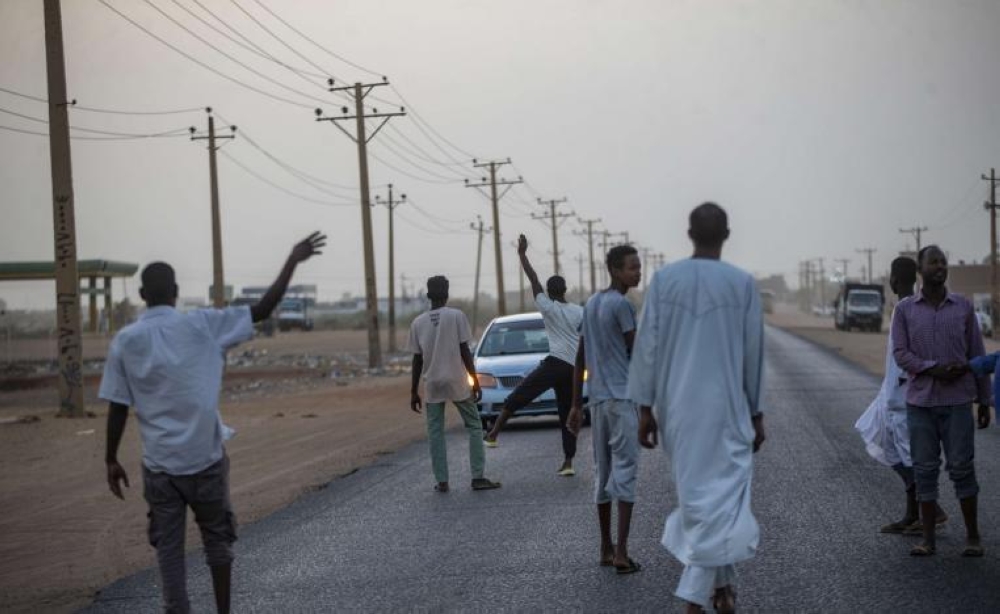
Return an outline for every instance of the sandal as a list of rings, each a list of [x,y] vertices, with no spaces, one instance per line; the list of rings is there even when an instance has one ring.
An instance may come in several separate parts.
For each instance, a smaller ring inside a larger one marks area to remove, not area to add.
[[[441,493],[445,493],[449,492],[450,488],[448,482],[442,482],[434,485],[434,491]]]
[[[913,547],[910,552],[910,555],[916,557],[927,557],[932,556],[936,554],[936,547],[925,544],[920,544]]]
[[[983,546],[979,544],[968,544],[964,549],[961,554],[962,557],[971,558],[976,558],[983,557],[985,553]]]
[[[629,558],[626,566],[620,566],[616,565],[616,573],[619,575],[625,575],[635,573],[641,571],[642,567],[639,563]]]
[[[736,611],[736,593],[730,586],[717,588],[712,599],[712,604],[715,611],[724,614],[734,614]]]

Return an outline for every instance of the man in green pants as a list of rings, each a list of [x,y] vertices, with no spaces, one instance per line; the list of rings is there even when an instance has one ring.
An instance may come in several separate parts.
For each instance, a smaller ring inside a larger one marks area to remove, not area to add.
[[[446,306],[449,294],[449,282],[444,276],[434,276],[427,280],[427,296],[431,303],[431,309],[417,317],[410,326],[409,348],[413,353],[411,399],[410,405],[412,412],[421,413],[422,401],[418,391],[420,380],[424,379],[424,393],[427,399],[426,420],[433,470],[437,483],[434,489],[439,492],[449,492],[447,453],[444,431],[444,405],[450,400],[458,408],[468,433],[472,490],[488,490],[500,487],[500,483],[484,478],[485,460],[482,426],[477,406],[482,394],[476,375],[474,363],[468,344],[471,338],[471,327],[463,312]]]

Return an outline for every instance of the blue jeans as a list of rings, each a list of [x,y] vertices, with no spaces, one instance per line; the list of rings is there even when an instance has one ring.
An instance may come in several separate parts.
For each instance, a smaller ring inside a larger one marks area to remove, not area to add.
[[[976,496],[979,491],[974,465],[974,451],[975,421],[973,417],[971,402],[962,405],[925,408],[909,405],[907,419],[910,435],[910,443],[917,497],[918,501],[936,501],[938,497],[938,481],[942,448],[946,461],[946,469],[953,484],[957,498],[962,499]]]

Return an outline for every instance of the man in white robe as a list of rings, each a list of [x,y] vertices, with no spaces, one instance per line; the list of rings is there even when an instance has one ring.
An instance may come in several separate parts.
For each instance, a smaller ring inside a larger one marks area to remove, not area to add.
[[[629,395],[641,408],[639,437],[643,447],[654,448],[661,436],[670,461],[678,498],[677,508],[667,517],[662,544],[686,566],[675,594],[686,602],[690,613],[712,605],[717,611],[735,611],[735,564],[755,556],[760,530],[750,508],[753,456],[765,439],[760,403],[763,354],[763,320],[758,291],[752,275],[720,261],[722,246],[729,235],[726,211],[714,203],[706,203],[692,210],[688,234],[694,244],[694,257],[664,267],[655,274],[648,288],[630,367]]]
[[[882,526],[879,532],[892,534],[921,535],[922,525],[919,518],[910,447],[910,437],[907,422],[906,390],[908,374],[899,367],[893,355],[893,340],[890,332],[887,348],[883,383],[877,396],[854,424],[866,445],[866,449],[870,456],[880,463],[890,467],[902,478],[906,491],[906,510],[903,519]],[[898,257],[891,263],[889,285],[900,301],[914,294],[917,272],[917,264],[912,258]],[[945,513],[938,505],[936,523],[941,524],[948,520]]]

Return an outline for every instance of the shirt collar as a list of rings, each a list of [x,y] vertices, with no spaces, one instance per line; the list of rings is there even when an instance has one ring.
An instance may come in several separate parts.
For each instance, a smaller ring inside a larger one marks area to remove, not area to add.
[[[140,315],[139,319],[142,320],[166,316],[175,312],[175,308],[168,305],[158,305],[147,309],[147,310]]]
[[[919,303],[926,302],[926,298],[922,291],[918,292],[914,298],[914,302]],[[942,304],[949,302],[955,302],[954,298],[954,294],[946,289],[946,294]]]

